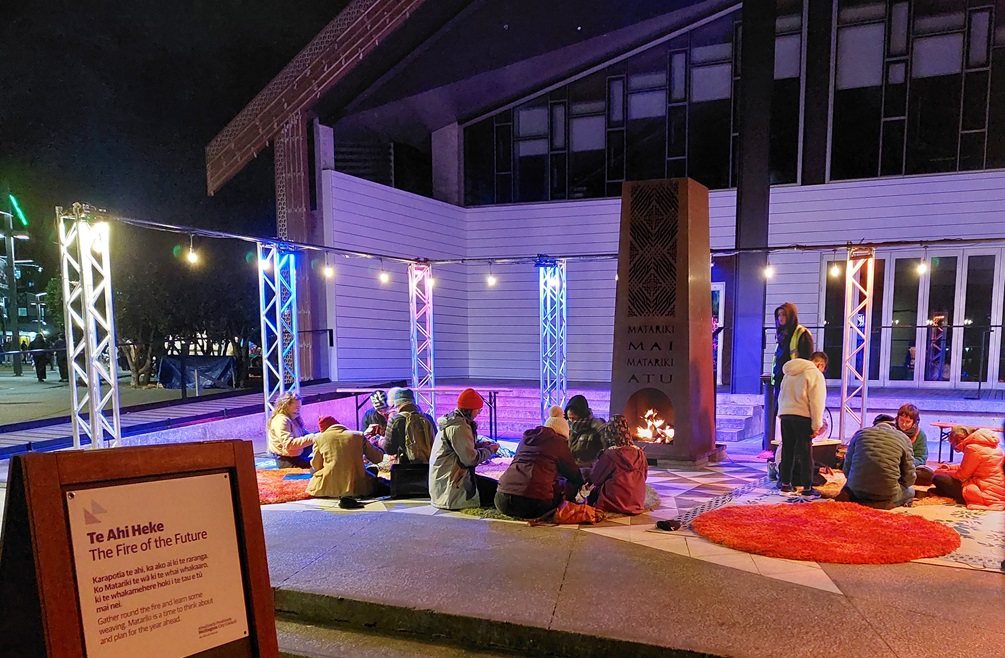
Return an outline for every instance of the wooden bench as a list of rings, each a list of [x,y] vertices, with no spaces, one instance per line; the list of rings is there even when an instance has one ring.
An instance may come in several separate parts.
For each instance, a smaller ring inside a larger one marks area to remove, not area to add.
[[[938,454],[938,461],[942,462],[941,455],[943,442],[947,442],[950,433],[953,427],[962,425],[974,429],[984,429],[1000,433],[1004,432],[1001,426],[994,427],[990,426],[975,426],[964,423],[956,423],[939,421],[930,423],[934,427],[938,428],[940,432]],[[954,448],[949,443],[949,463],[952,463],[953,459]]]

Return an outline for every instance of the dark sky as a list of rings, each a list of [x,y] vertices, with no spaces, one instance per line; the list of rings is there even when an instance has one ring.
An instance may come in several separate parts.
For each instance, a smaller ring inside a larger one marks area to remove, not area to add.
[[[54,267],[59,262],[53,227],[54,206],[83,200],[121,215],[171,223],[210,227],[250,234],[275,234],[271,150],[267,151],[212,199],[206,193],[204,147],[307,42],[334,18],[346,2],[339,0],[128,0],[93,2],[43,0],[35,2],[5,2],[0,12],[0,178],[7,180],[32,222],[33,241],[19,245],[18,257],[31,256]]]

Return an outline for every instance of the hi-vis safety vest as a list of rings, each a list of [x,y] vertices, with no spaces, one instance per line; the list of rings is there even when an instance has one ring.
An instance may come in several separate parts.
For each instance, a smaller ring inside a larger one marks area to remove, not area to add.
[[[789,359],[799,358],[798,350],[800,341],[803,335],[809,332],[803,325],[797,325],[790,338],[789,343]],[[777,381],[775,377],[777,358],[777,354],[772,361],[772,384],[777,386],[780,382],[780,377]]]

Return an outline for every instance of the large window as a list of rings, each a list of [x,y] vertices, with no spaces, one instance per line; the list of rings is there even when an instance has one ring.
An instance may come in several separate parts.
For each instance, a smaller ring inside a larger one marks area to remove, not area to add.
[[[843,338],[846,289],[846,261],[826,261],[827,282],[825,294],[823,344],[820,349],[827,353],[830,363],[834,364],[830,369],[830,377],[836,379],[840,377],[843,351]],[[875,380],[880,378],[882,317],[885,283],[885,260],[879,258],[874,262],[874,279],[871,333],[869,348],[870,352],[869,379]],[[864,329],[865,315],[861,314],[856,318],[857,326]],[[862,366],[861,360],[855,366],[861,370]]]
[[[958,0],[839,0],[837,13],[831,153],[831,179],[842,179],[969,170],[1005,165],[1005,143],[994,134],[996,114],[1005,111],[1005,79],[992,71],[993,60],[1005,67],[1001,49],[1005,34],[1002,16],[994,17],[993,2]]]
[[[620,195],[622,181],[688,176],[715,190],[736,185],[738,130],[737,88],[739,72],[740,12],[733,12],[660,44],[465,128],[466,201],[470,204],[586,198]],[[772,105],[770,166],[772,183],[795,183],[798,179],[802,58],[802,0],[779,0]]]

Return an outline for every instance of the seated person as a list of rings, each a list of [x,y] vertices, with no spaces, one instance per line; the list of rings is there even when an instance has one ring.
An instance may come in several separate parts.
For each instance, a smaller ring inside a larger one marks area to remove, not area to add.
[[[308,433],[300,416],[301,399],[296,393],[284,393],[277,398],[272,416],[269,420],[267,428],[268,452],[275,457],[277,468],[311,468],[311,448],[317,435]]]
[[[415,402],[413,390],[405,388],[398,388],[394,397],[395,413],[388,423],[384,439],[378,443],[385,453],[398,457],[399,463],[428,464],[433,443],[436,433],[436,428],[434,420],[419,409]]]
[[[934,472],[926,466],[928,451],[927,436],[920,427],[920,412],[915,404],[907,403],[899,408],[896,421],[897,427],[911,440],[917,476],[916,486],[931,486]]]
[[[601,453],[591,473],[591,482],[594,487],[588,498],[589,503],[604,511],[635,515],[645,512],[646,481],[648,474],[648,464],[644,451],[634,445],[634,440],[624,416],[616,414],[604,428],[604,440],[606,445],[610,446]]]
[[[384,435],[388,421],[388,417],[391,410],[387,401],[387,396],[384,391],[377,390],[373,392],[370,397],[370,401],[373,407],[371,410],[367,411],[363,418],[362,425],[362,429],[369,435]]]
[[[562,499],[573,500],[583,482],[581,473],[574,459],[568,443],[569,424],[562,416],[561,407],[551,407],[550,415],[545,424],[526,431],[518,447],[512,462],[500,479],[494,500],[496,508],[501,512],[512,517],[530,519],[537,518],[554,509],[561,503]]]
[[[476,419],[484,405],[484,401],[474,389],[467,388],[459,395],[456,410],[438,419],[438,429],[431,452],[429,471],[429,491],[432,505],[438,509],[457,510],[478,507],[491,507],[497,484],[495,480],[475,474],[475,468],[495,455],[499,447],[498,443],[478,441]]]
[[[307,493],[314,497],[337,498],[347,496],[367,498],[390,494],[389,482],[367,472],[363,462],[364,456],[373,463],[379,463],[384,454],[366,439],[362,433],[349,430],[330,416],[325,416],[318,421],[322,432],[316,436],[311,464],[313,473],[307,488]]]
[[[605,423],[602,419],[595,418],[586,398],[581,395],[575,395],[569,401],[565,408],[565,416],[570,425],[569,446],[578,465],[584,467],[592,466],[602,450],[606,447],[603,442],[601,433]]]
[[[839,501],[850,501],[878,509],[890,509],[910,503],[914,496],[913,485],[916,479],[913,450],[906,435],[894,427],[895,418],[881,413],[874,420],[874,425],[856,432],[848,445],[842,469],[847,478],[847,483],[835,499]]]
[[[1005,458],[997,436],[990,430],[957,426],[951,430],[948,439],[953,448],[963,454],[960,464],[941,465],[935,472],[932,493],[952,498],[971,509],[1005,510],[1005,472],[1003,468]]]

